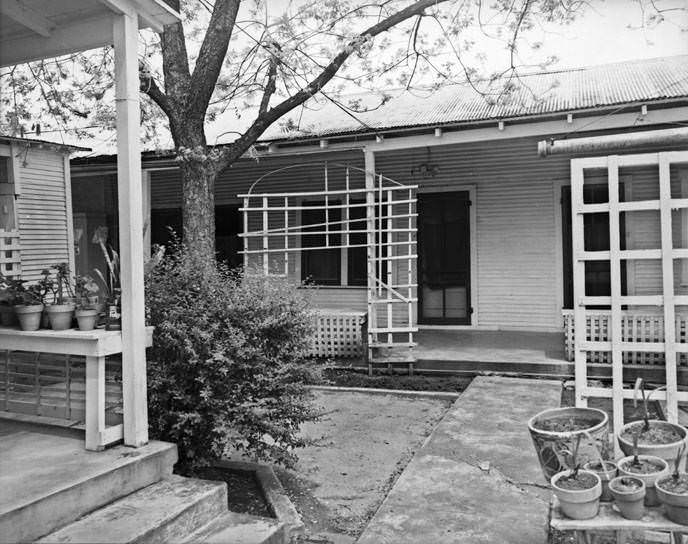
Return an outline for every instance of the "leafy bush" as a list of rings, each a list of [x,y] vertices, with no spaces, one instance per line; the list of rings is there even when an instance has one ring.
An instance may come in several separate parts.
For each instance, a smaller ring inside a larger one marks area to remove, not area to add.
[[[174,442],[178,445],[182,470],[197,468],[226,455],[228,450],[236,449],[256,458],[292,466],[296,459],[293,449],[305,445],[297,435],[300,424],[316,417],[309,393],[302,384],[303,364],[312,336],[313,318],[307,302],[293,286],[283,279],[233,271],[215,263],[199,262],[184,248],[177,248],[147,273],[146,294],[148,323],[155,326],[154,344],[148,356],[149,424],[152,437]]]

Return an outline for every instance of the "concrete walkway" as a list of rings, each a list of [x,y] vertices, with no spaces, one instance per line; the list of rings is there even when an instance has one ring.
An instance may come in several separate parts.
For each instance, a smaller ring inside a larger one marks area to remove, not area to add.
[[[478,377],[454,404],[406,468],[359,539],[358,544],[422,544],[463,543],[537,544],[546,542],[549,493],[526,427],[527,420],[542,409],[559,407],[561,383],[557,382],[511,378]]]

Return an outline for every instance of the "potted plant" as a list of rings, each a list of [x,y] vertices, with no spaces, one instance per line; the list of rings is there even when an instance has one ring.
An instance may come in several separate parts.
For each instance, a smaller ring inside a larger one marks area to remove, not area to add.
[[[666,461],[659,457],[648,455],[638,454],[638,437],[635,435],[633,446],[634,450],[634,454],[623,458],[617,462],[619,476],[631,476],[640,479],[645,483],[646,491],[644,502],[645,506],[658,506],[659,502],[655,488],[655,482],[668,474],[668,465]]]
[[[551,478],[551,486],[559,501],[563,514],[572,519],[589,519],[595,517],[599,510],[599,504],[602,491],[602,486],[600,478],[596,473],[581,469],[578,460],[578,451],[582,437],[579,433],[576,438],[573,452],[566,452],[570,461],[570,469],[559,472]]]
[[[682,447],[674,460],[674,469],[672,475],[658,480],[655,485],[658,498],[664,506],[666,516],[672,521],[684,525],[688,525],[688,474],[679,472],[681,460],[686,447]]]
[[[41,321],[41,328],[50,328],[50,322],[48,313],[46,307],[55,300],[56,292],[55,282],[52,277],[51,269],[43,269],[41,273],[42,275],[41,279],[37,282],[40,289],[42,301],[44,305]]]
[[[644,514],[644,500],[646,493],[645,483],[640,478],[629,476],[619,476],[609,482],[609,488],[619,510],[624,518],[632,520],[637,520],[642,518]]]
[[[40,287],[36,284],[26,287],[24,280],[12,280],[13,283],[10,289],[12,298],[14,302],[14,310],[20,325],[21,330],[26,331],[34,331],[39,329],[42,314],[44,306],[42,302],[42,297]]]
[[[67,263],[62,263],[52,266],[56,273],[56,283],[55,296],[52,304],[47,307],[51,328],[54,330],[65,330],[71,328],[72,322],[74,315],[75,305],[73,301],[74,297],[70,281],[69,269]]]
[[[673,460],[679,450],[686,441],[688,430],[679,425],[659,420],[651,420],[649,417],[648,402],[652,392],[646,394],[643,380],[638,378],[635,385],[634,402],[637,406],[638,394],[642,394],[642,420],[628,423],[621,428],[617,436],[620,447],[625,455],[631,455],[633,448],[633,437],[638,435],[638,453],[659,457],[667,461]],[[653,391],[658,391],[665,387],[660,387]]]
[[[75,289],[77,297],[77,305],[75,311],[75,315],[78,324],[79,330],[86,331],[95,329],[98,318],[99,312],[97,295],[99,288],[95,281],[89,276],[76,276]]]
[[[98,269],[94,269],[94,271],[102,283],[106,293],[106,330],[117,330],[121,329],[121,297],[120,276],[119,255],[111,246],[106,245],[107,239],[107,227],[101,226],[96,229],[91,242],[98,244],[101,249],[104,258],[107,265],[107,277]]]
[[[613,498],[612,494],[609,488],[609,482],[617,476],[617,464],[611,461],[590,461],[583,466],[584,469],[595,473],[599,476],[602,484],[602,493],[600,500],[604,502],[610,502]]]
[[[589,436],[590,442],[583,445],[579,454],[582,462],[598,460],[598,452],[609,452],[608,417],[605,411],[592,408],[573,408],[569,407],[546,410],[535,415],[528,422],[529,431],[544,475],[548,482],[553,475],[563,470],[566,466],[563,452],[570,451],[573,447],[577,436]]]

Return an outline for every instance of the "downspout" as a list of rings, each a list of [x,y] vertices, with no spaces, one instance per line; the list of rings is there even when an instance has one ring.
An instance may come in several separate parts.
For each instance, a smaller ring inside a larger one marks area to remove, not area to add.
[[[688,127],[625,133],[572,139],[544,140],[538,142],[538,153],[540,157],[558,154],[589,153],[595,153],[603,151],[612,150],[617,152],[642,146],[653,145],[671,145],[688,144]]]

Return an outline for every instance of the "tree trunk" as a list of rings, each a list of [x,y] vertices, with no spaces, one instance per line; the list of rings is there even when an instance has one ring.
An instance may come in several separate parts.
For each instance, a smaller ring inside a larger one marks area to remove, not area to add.
[[[183,240],[187,248],[203,261],[207,263],[213,262],[216,257],[215,252],[215,235],[214,190],[217,173],[211,162],[207,159],[194,159],[182,160],[180,166],[182,176],[183,198]]]

